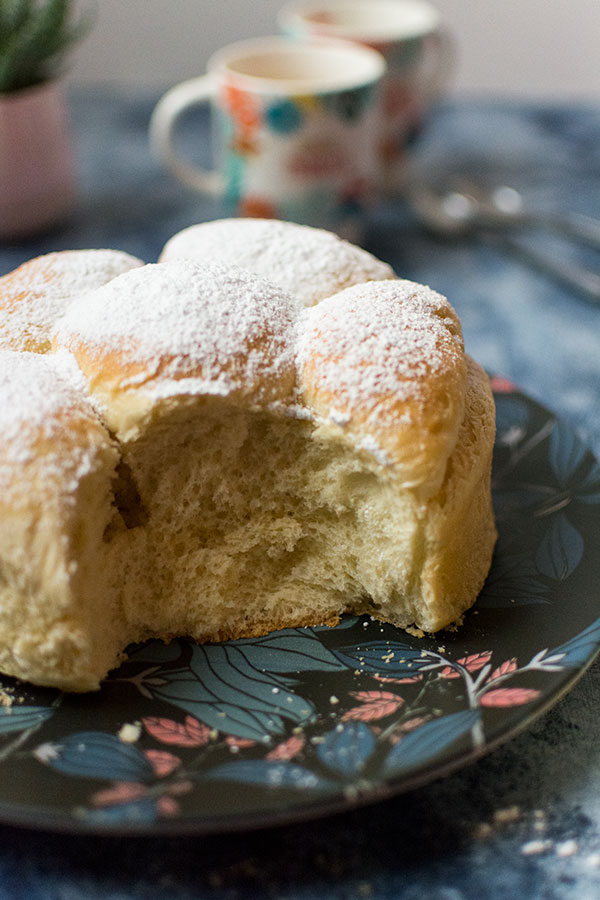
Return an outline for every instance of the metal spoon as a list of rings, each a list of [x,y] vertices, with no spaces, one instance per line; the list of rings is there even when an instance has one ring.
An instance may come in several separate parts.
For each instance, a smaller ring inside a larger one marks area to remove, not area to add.
[[[600,248],[600,223],[583,217],[534,215],[516,210],[512,212],[502,211],[492,202],[484,205],[472,193],[450,190],[440,192],[426,185],[413,185],[408,192],[409,201],[422,222],[432,231],[444,237],[457,238],[474,233],[488,243],[509,250],[531,265],[576,290],[595,302],[600,303],[600,274],[568,260],[563,261],[525,245],[510,234],[510,230],[528,225],[544,225],[571,237],[576,237]],[[515,189],[504,189],[505,202],[509,196],[506,191]]]
[[[430,225],[439,229],[442,233],[460,235],[479,228],[517,228],[534,226],[551,229],[571,238],[575,238],[600,249],[600,220],[574,213],[544,212],[527,209],[522,196],[515,188],[503,185],[486,191],[468,182],[460,181],[460,189],[437,190],[424,185],[414,185],[409,191],[409,196],[415,208]]]
[[[463,181],[459,191],[454,192],[455,202],[461,203],[462,196],[467,199],[473,224],[478,221],[488,227],[541,227],[583,242],[600,250],[600,221],[578,213],[534,210],[527,207],[523,197],[518,190],[511,186],[501,185],[487,191],[472,183]]]

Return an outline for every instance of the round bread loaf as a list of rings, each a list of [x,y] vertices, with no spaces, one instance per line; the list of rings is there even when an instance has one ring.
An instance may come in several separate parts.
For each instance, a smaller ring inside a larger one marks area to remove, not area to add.
[[[344,612],[367,613],[400,626],[434,631],[458,620],[475,599],[487,574],[495,537],[489,489],[495,408],[486,375],[464,352],[460,323],[450,304],[434,291],[407,281],[385,279],[352,286],[309,308],[277,284],[237,267],[183,258],[131,269],[70,304],[56,324],[51,355],[9,354],[0,383],[0,408],[17,405],[4,424],[5,434],[20,434],[16,453],[0,441],[0,479],[20,485],[6,494],[6,525],[0,534],[0,670],[71,691],[95,688],[131,642],[180,634],[205,642],[261,634],[277,628],[336,622]],[[39,385],[50,372],[50,396],[38,416],[34,400],[17,403],[20,384]],[[35,491],[39,480],[53,500]]]
[[[206,262],[220,262],[245,268],[273,282],[292,294],[305,306],[311,306],[323,299],[349,286],[369,281],[396,278],[392,268],[366,251],[325,230],[278,220],[247,218],[212,221],[191,226],[174,235],[166,244],[158,261],[162,262],[178,258],[188,258]]]

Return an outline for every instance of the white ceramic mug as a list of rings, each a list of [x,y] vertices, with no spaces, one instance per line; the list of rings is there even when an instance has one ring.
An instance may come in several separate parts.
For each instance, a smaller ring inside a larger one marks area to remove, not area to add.
[[[280,218],[327,228],[357,240],[365,206],[373,200],[378,176],[379,86],[386,67],[383,57],[372,49],[346,41],[317,39],[299,43],[279,36],[239,42],[225,47],[211,57],[206,75],[178,84],[160,100],[152,116],[150,129],[151,143],[173,173],[188,187],[223,198],[226,214]],[[174,145],[175,131],[181,116],[192,106],[211,100],[216,169],[206,172],[181,157]]]
[[[377,50],[386,58],[387,68],[381,91],[382,112],[379,150],[381,159],[382,187],[384,191],[401,187],[406,173],[407,152],[424,124],[429,110],[446,85],[451,67],[453,48],[447,32],[443,29],[439,12],[426,0],[293,0],[280,10],[279,24],[285,34],[296,39],[312,39],[316,36],[341,38],[359,42]]]

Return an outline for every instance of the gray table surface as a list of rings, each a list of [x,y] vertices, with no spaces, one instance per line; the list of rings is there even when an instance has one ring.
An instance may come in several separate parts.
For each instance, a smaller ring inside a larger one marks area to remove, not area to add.
[[[225,836],[142,838],[66,836],[0,826],[0,900],[142,900],[247,900],[266,897],[275,900],[463,900],[511,898],[592,900],[600,896],[600,665],[596,662],[567,696],[525,732],[468,768],[400,797],[311,823]],[[600,309],[510,254],[475,239],[444,242],[426,233],[403,203],[389,201],[374,210],[367,224],[364,246],[391,263],[400,275],[429,284],[449,297],[461,317],[468,351],[490,370],[508,377],[571,424],[600,457]],[[115,247],[153,262],[167,238],[185,225],[220,216],[219,203],[192,195],[169,176],[149,152],[147,137],[148,118],[157,96],[106,88],[76,92],[70,97],[80,175],[80,198],[73,216],[60,228],[24,243],[0,246],[0,275],[33,255],[61,248]],[[419,146],[417,161],[423,171],[469,173],[492,182],[514,184],[541,208],[563,208],[600,217],[600,108],[463,100],[440,106]],[[526,238],[558,259],[580,260],[600,271],[600,254],[539,233]],[[201,116],[189,123],[183,139],[200,160],[208,161],[207,121]]]

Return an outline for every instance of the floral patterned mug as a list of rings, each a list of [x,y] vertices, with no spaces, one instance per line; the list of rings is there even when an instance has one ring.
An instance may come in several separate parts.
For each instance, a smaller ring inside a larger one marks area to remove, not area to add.
[[[442,27],[440,13],[426,0],[292,0],[279,11],[279,25],[286,35],[296,39],[312,39],[316,36],[332,37],[356,41],[378,50],[386,58],[387,70],[383,80],[381,95],[382,109],[379,149],[381,160],[382,192],[401,188],[406,178],[408,152],[424,123],[432,103],[442,92],[451,70],[453,46],[447,31]]]
[[[385,59],[375,50],[347,41],[319,39],[299,43],[280,36],[237,42],[215,53],[209,61],[207,74],[179,84],[164,95],[153,112],[150,128],[151,144],[171,170],[187,186],[222,198],[227,215],[274,217],[326,228],[358,241],[365,208],[373,200],[378,176],[378,88],[385,70]],[[174,133],[179,119],[188,108],[211,100],[216,168],[207,172],[188,162],[174,148]]]

